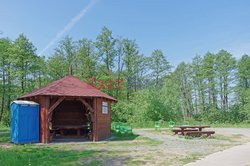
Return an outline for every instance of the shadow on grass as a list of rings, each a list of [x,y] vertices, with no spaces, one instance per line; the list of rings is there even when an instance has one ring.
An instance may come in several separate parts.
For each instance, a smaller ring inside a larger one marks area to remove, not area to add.
[[[114,134],[116,133],[112,134],[113,138],[112,137],[111,141],[125,141],[134,140],[140,135],[130,134]]]

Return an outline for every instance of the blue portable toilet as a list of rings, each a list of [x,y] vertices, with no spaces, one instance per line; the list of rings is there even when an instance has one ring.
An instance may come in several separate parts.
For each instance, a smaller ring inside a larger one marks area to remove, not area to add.
[[[11,142],[19,144],[32,143],[39,142],[39,104],[32,101],[30,101],[16,100],[11,103]]]

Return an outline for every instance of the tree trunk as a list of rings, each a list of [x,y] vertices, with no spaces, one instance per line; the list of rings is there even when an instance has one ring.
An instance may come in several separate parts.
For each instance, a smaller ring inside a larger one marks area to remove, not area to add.
[[[0,122],[1,122],[4,110],[5,100],[5,90],[6,92],[5,87],[5,75],[4,68],[3,66],[2,77],[2,87],[3,89],[2,94],[1,107],[0,118]]]

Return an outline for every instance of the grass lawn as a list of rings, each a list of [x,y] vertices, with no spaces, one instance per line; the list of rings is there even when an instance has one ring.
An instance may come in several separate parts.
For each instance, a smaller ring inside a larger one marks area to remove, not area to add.
[[[30,144],[23,145],[7,144],[5,143],[8,143],[10,139],[10,135],[8,134],[0,134],[0,165],[7,166],[47,166],[54,165],[52,166],[67,165],[73,165],[71,166],[80,165],[85,165],[94,166],[99,165],[97,161],[93,161],[87,164],[83,164],[79,162],[79,159],[81,159],[92,156],[93,155],[99,153],[98,151],[90,150],[84,150],[80,151],[74,150],[64,150],[64,146],[41,146]],[[6,145],[7,147],[2,148],[1,145]]]
[[[222,123],[220,124],[212,124],[211,127],[218,128],[250,128],[250,123],[246,123],[232,124],[226,123]]]
[[[86,158],[98,152],[92,150],[78,151],[71,151],[67,150],[67,151],[50,147],[40,147],[32,145],[17,145],[11,148],[0,149],[0,161],[1,165],[8,166],[47,166],[54,165],[52,166],[61,165],[80,165],[80,163],[78,163],[78,159],[81,158]],[[94,163],[91,165],[95,165]]]
[[[126,155],[130,153],[127,148],[133,147],[139,144],[142,146],[156,146],[162,143],[160,141],[154,140],[137,135],[115,135],[112,140],[108,141],[100,142],[92,142],[76,144],[59,144],[39,145],[29,144],[25,145],[21,145],[9,144],[9,134],[0,134],[0,165],[9,166],[49,166],[66,165],[75,166],[79,165],[88,166],[95,166],[102,165],[102,162],[108,160],[114,161],[123,157],[118,156],[120,155]],[[121,161],[127,160],[123,163],[129,163],[129,165],[134,162],[125,158]],[[102,150],[105,149],[105,151]]]
[[[199,159],[202,155],[198,153],[192,153],[192,154],[181,159],[180,160],[181,164],[183,165],[187,164],[191,162],[193,162]]]

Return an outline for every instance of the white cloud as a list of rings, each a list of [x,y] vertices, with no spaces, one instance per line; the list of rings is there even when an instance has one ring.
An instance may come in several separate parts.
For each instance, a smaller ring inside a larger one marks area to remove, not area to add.
[[[50,47],[54,45],[56,41],[60,39],[60,38],[74,27],[76,23],[80,21],[86,14],[91,7],[95,4],[97,0],[91,0],[87,6],[81,10],[79,14],[72,18],[64,28],[60,31],[59,31],[55,37],[39,52],[38,55],[41,55],[45,53]]]

